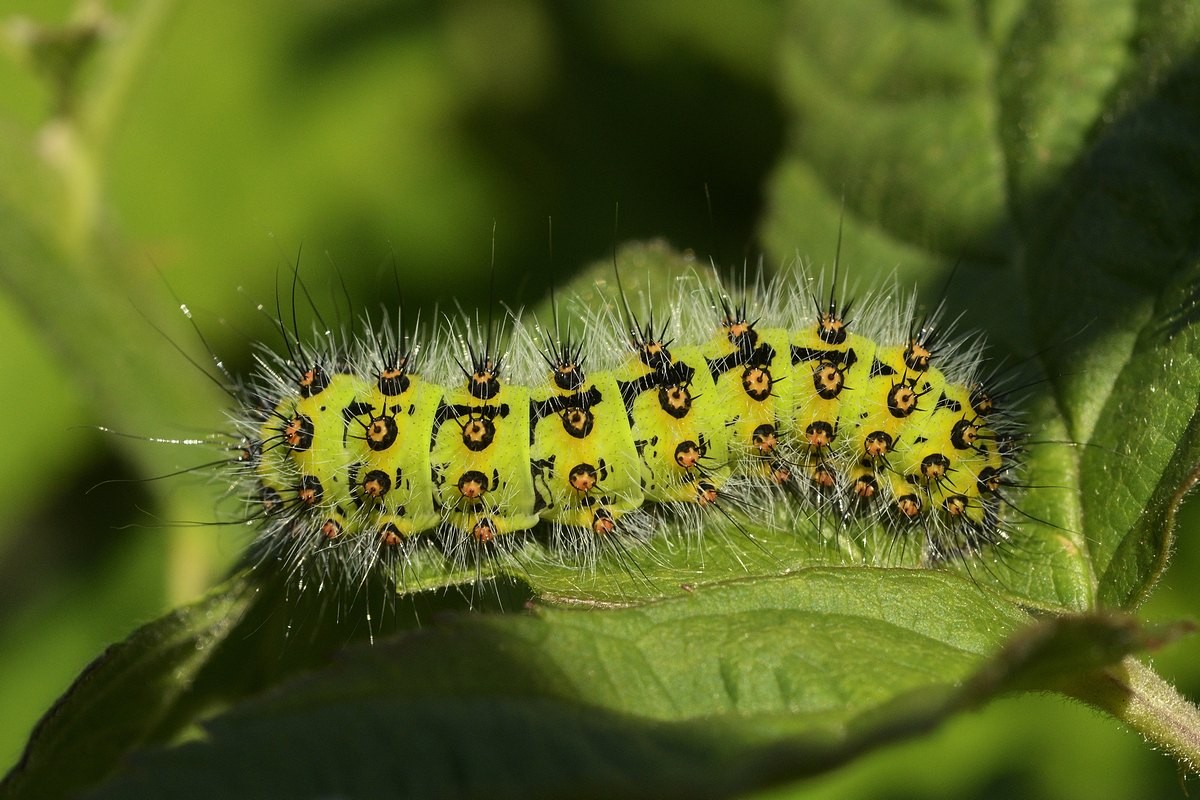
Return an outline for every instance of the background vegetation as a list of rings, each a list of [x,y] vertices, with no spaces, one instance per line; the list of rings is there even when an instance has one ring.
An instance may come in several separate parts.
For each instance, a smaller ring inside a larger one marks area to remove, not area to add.
[[[1167,112],[1194,93],[1198,19],[1186,3],[1059,4],[1042,19],[1023,3],[847,3],[835,14],[822,4],[716,3],[264,3],[15,3],[4,25],[7,60],[0,62],[0,279],[0,339],[9,387],[2,421],[7,509],[0,536],[0,760],[13,764],[35,720],[104,646],[214,583],[240,551],[243,531],[175,524],[212,518],[216,490],[195,478],[142,482],[198,461],[194,452],[96,433],[94,424],[147,436],[188,437],[221,425],[221,397],[171,344],[204,359],[171,294],[187,301],[214,350],[244,371],[252,338],[269,335],[254,305],[273,303],[278,277],[299,253],[317,292],[334,293],[333,262],[358,306],[395,302],[394,263],[409,307],[485,304],[493,240],[501,301],[531,304],[622,240],[658,237],[729,265],[764,255],[770,269],[798,255],[829,263],[845,197],[845,261],[858,275],[893,270],[938,292],[950,267],[961,264],[950,294],[1005,351],[1032,353],[1050,312],[1061,330],[1103,339],[1108,313],[1048,297],[1042,306],[1015,302],[1043,262],[1027,263],[1028,252],[1069,262],[1048,240],[1057,233],[1101,236],[1129,282],[1157,287],[1195,267],[1196,241],[1181,233],[1194,205],[1198,126]],[[957,719],[921,741],[890,748],[780,795],[1175,794],[1175,765],[1106,718],[1056,697],[1020,696]],[[1176,562],[1141,616],[1165,621],[1196,612],[1200,558],[1194,513],[1181,527]],[[1154,656],[1155,667],[1190,697],[1200,697],[1200,649],[1185,640]],[[1096,185],[1095,161],[1121,213],[1109,219],[1101,206],[1072,211],[1096,216],[1092,228],[1071,224],[1062,196]],[[1083,441],[1096,419],[1084,407],[1068,435]],[[1103,365],[1055,365],[1102,383]],[[553,255],[549,254],[546,217],[553,216]]]

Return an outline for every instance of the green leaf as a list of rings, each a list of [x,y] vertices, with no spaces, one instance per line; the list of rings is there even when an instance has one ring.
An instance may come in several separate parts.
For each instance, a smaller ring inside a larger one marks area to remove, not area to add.
[[[528,615],[457,615],[367,647],[347,649],[336,662],[217,716],[177,744],[141,754],[97,796],[312,796],[326,793],[481,796],[588,794],[723,796],[826,769],[869,747],[923,731],[957,709],[976,705],[1009,688],[1043,688],[1083,669],[1105,666],[1161,637],[1121,617],[1040,623],[958,576],[926,570],[812,568],[786,577],[696,589],[685,597],[606,612],[537,607]],[[44,796],[91,782],[82,740],[108,747],[127,736],[180,739],[181,705],[213,707],[237,685],[258,683],[236,675],[238,666],[262,666],[262,638],[245,635],[278,610],[278,597],[266,597],[266,608],[229,604],[227,594],[154,623],[99,660],[34,738],[39,750],[5,786],[17,796]],[[275,681],[294,671],[314,648],[294,640],[275,665]],[[84,774],[53,771],[59,747],[81,754]],[[117,728],[149,716],[158,721],[146,731]],[[130,710],[141,696],[157,711]]]
[[[457,592],[413,593],[400,603],[389,599],[387,586],[363,585],[354,599],[317,592],[296,593],[294,587],[277,578],[249,582],[244,576],[230,580],[202,600],[149,623],[99,656],[40,722],[21,761],[0,785],[0,796],[52,797],[73,795],[109,774],[128,753],[143,745],[187,736],[197,720],[327,661],[337,649],[358,639],[370,639],[377,630],[397,632],[445,614],[474,607],[481,613],[503,605],[519,608],[529,597],[528,589],[516,584],[493,583],[487,596],[470,598]],[[71,762],[70,770],[60,768],[65,759]]]

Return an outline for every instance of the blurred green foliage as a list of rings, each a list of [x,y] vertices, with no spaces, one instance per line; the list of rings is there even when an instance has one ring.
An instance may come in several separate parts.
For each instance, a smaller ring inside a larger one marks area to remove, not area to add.
[[[496,301],[529,305],[622,239],[661,237],[728,265],[758,258],[761,237],[774,264],[796,252],[820,262],[832,259],[840,196],[870,160],[896,158],[869,146],[887,120],[866,110],[946,84],[949,99],[913,115],[957,134],[979,123],[954,102],[948,77],[983,69],[964,47],[945,71],[911,69],[908,84],[883,82],[872,64],[896,53],[843,48],[861,72],[823,62],[783,34],[799,13],[771,3],[619,2],[263,2],[251,4],[14,2],[0,22],[10,58],[0,62],[0,153],[9,175],[1,188],[0,336],[7,375],[19,376],[4,402],[2,469],[10,508],[0,529],[0,761],[12,763],[37,717],[104,645],[211,584],[237,554],[243,538],[237,529],[181,526],[180,521],[213,519],[219,491],[200,476],[144,482],[201,460],[187,449],[99,434],[87,426],[104,425],[141,436],[189,437],[220,425],[220,396],[174,345],[202,365],[209,358],[175,309],[173,294],[187,302],[211,347],[238,373],[249,365],[249,341],[271,335],[258,303],[270,308],[297,259],[311,291],[348,314],[401,300],[410,310],[486,305],[494,247]],[[928,739],[890,749],[795,791],[806,796],[1173,795],[1175,766],[1107,719],[1057,698],[1022,697],[954,722]],[[921,216],[898,195],[852,186],[845,259],[851,266],[897,247],[877,245],[882,232],[912,248],[912,260],[881,266],[918,278],[929,259],[999,261],[1009,244],[1000,192],[1032,193],[1060,177],[1060,163],[1014,172],[1011,186],[978,178],[971,155],[938,152],[941,217]],[[1175,566],[1143,614],[1153,620],[1186,616],[1200,607],[1196,513],[1184,523]],[[1200,697],[1200,649],[1186,641],[1155,657],[1155,665],[1189,697]],[[942,5],[930,3],[923,16],[898,3],[871,21],[898,29],[895,47],[929,36]],[[996,3],[997,29],[1016,20],[1024,4]],[[83,59],[79,74],[61,43],[41,47],[62,31]],[[54,120],[76,119],[84,137],[66,143]],[[829,18],[804,16],[805,34],[820,38]],[[918,163],[907,176],[915,192],[932,174]],[[854,215],[886,222],[855,237]],[[846,82],[847,92],[821,95],[820,82]],[[769,195],[790,219],[767,219]]]

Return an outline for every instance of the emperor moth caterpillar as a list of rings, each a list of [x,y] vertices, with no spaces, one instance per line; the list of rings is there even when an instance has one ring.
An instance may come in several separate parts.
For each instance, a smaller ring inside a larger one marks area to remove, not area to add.
[[[514,313],[505,326],[450,319],[443,330],[423,336],[386,323],[357,335],[329,333],[312,344],[281,322],[285,353],[262,347],[243,407],[233,415],[238,442],[235,478],[261,527],[257,551],[296,570],[318,564],[320,572],[358,576],[380,565],[406,565],[410,554],[428,544],[452,559],[501,549],[545,529],[558,552],[593,553],[613,543],[654,533],[652,506],[677,510],[701,529],[708,517],[752,517],[788,503],[845,527],[862,518],[882,522],[894,536],[917,544],[923,563],[973,558],[990,545],[1008,540],[1021,441],[1018,425],[984,375],[982,342],[943,324],[940,309],[922,315],[914,298],[891,287],[856,304],[799,270],[776,280],[743,280],[735,288],[696,272],[678,279],[666,309],[610,289],[580,309],[581,327],[527,325]]]

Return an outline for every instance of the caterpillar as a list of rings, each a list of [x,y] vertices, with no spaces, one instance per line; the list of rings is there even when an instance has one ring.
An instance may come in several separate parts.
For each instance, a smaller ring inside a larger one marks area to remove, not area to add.
[[[686,517],[685,529],[703,529],[707,518],[770,517],[768,510],[794,506],[845,528],[859,520],[882,523],[894,538],[916,542],[922,564],[973,559],[987,547],[1009,541],[1022,441],[1016,418],[983,372],[983,342],[942,323],[942,306],[922,315],[915,298],[892,287],[855,303],[838,283],[798,270],[774,280],[744,278],[734,286],[695,271],[677,279],[667,309],[618,289],[597,290],[598,301],[574,301],[581,328],[561,325],[526,324],[515,311],[500,326],[463,316],[428,334],[364,320],[362,334],[326,331],[309,341],[277,318],[284,352],[260,345],[255,374],[235,389],[233,482],[259,528],[256,557],[332,580],[356,581],[379,567],[399,578],[431,549],[459,568],[468,560],[508,552],[541,531],[549,544],[540,551],[592,563],[596,553],[617,551],[654,533],[658,508]]]

